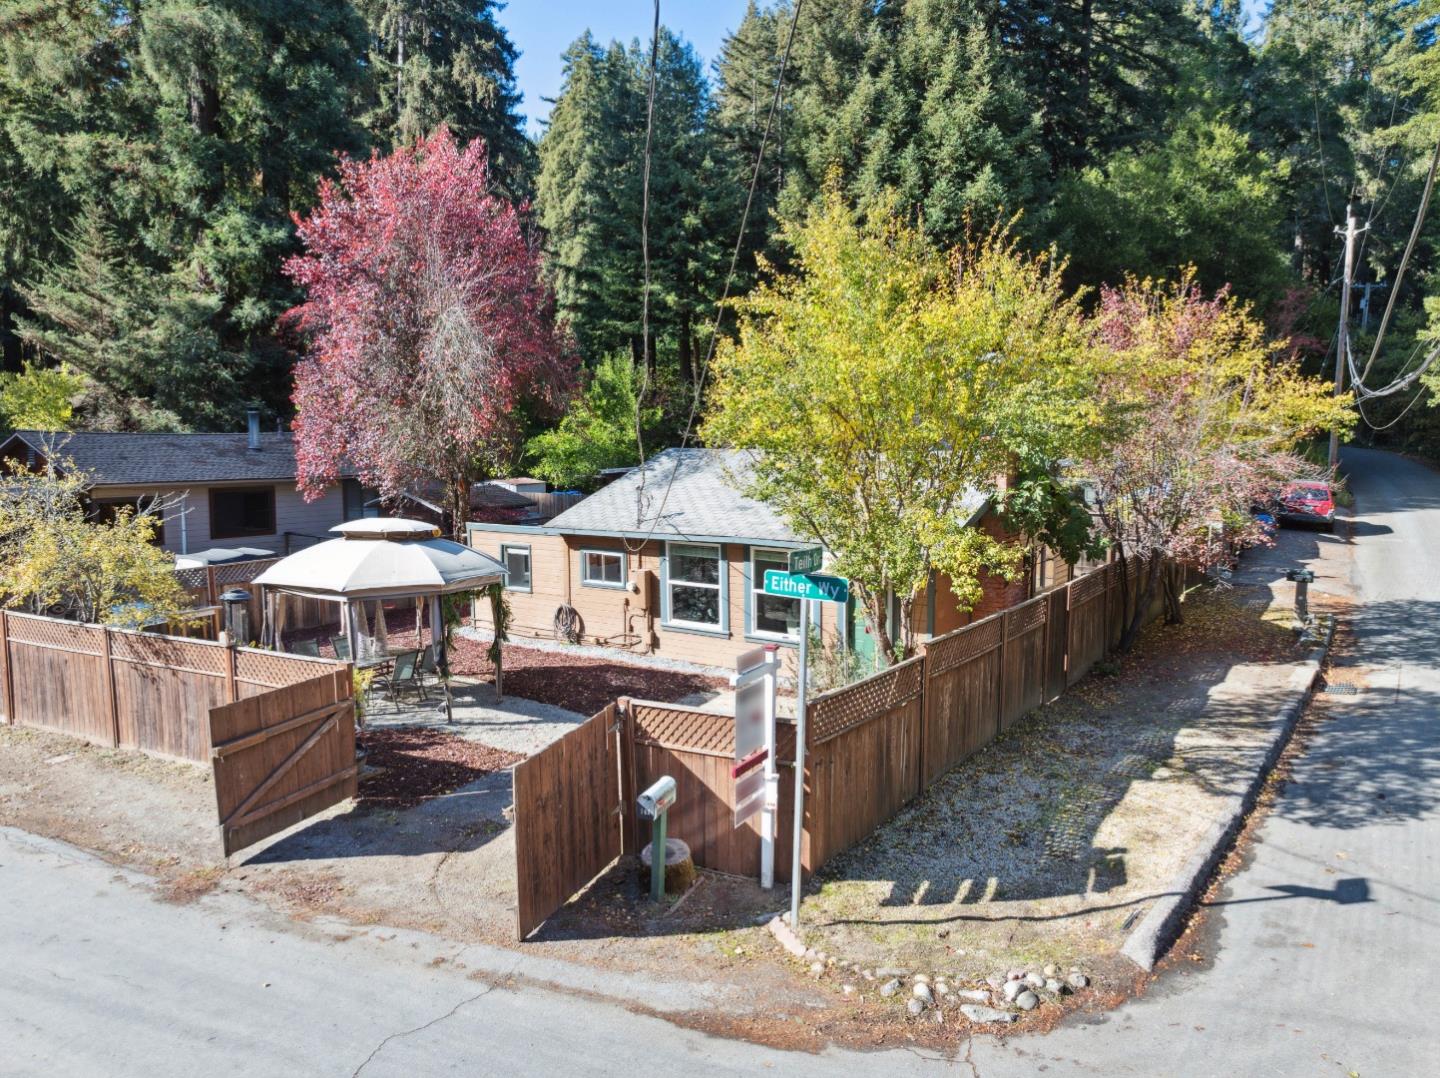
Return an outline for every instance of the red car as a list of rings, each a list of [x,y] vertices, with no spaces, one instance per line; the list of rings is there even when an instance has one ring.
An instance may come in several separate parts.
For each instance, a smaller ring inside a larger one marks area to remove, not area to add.
[[[1286,485],[1280,493],[1277,517],[1283,523],[1319,525],[1328,529],[1333,527],[1335,510],[1332,490],[1327,483],[1315,481],[1296,481]]]

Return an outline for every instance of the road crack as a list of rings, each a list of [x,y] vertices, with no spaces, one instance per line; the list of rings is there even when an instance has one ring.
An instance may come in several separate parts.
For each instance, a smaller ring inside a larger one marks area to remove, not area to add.
[[[351,1078],[357,1078],[361,1073],[379,1054],[391,1042],[423,1032],[451,1018],[463,1008],[477,1001],[495,989],[498,985],[492,983],[477,993],[458,1002],[447,1012],[421,1025],[408,1030],[398,1031],[385,1037],[353,1072]]]

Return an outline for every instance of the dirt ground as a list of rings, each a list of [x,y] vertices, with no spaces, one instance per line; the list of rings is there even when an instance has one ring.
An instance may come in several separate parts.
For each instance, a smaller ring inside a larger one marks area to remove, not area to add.
[[[1215,820],[1226,793],[1234,792],[1289,694],[1289,664],[1301,658],[1287,619],[1267,618],[1268,589],[1199,592],[1187,604],[1185,625],[1167,630],[1154,626],[1108,676],[1090,677],[1053,704],[1032,714],[935,786],[866,842],[825,866],[819,893],[806,902],[807,943],[861,963],[953,972],[963,980],[979,980],[1000,970],[1048,963],[1093,968],[1110,964],[1132,926],[1169,882]]]
[[[1046,961],[1086,967],[1097,985],[1025,1019],[1023,1029],[1043,1029],[1071,1010],[1100,1011],[1117,1004],[1140,983],[1134,970],[1114,958],[1116,943],[1167,870],[1161,851],[1188,852],[1191,800],[1225,786],[1228,742],[1243,733],[1243,705],[1232,700],[1209,737],[1190,737],[1198,712],[1237,659],[1261,669],[1295,658],[1289,629],[1262,616],[1270,594],[1241,586],[1195,597],[1182,630],[1151,629],[1113,677],[1092,677],[956,770],[874,838],[828,867],[805,903],[810,943],[860,962],[944,973],[958,985],[1013,966]],[[153,875],[164,898],[185,903],[213,891],[244,893],[298,919],[321,916],[428,931],[455,941],[514,947],[515,894],[509,760],[480,746],[453,749],[426,735],[388,747],[425,756],[437,785],[421,800],[384,785],[226,862],[219,853],[213,788],[206,768],[89,746],[64,737],[0,726],[0,823],[72,842]],[[835,970],[816,981],[781,952],[761,922],[787,904],[784,891],[763,892],[751,881],[705,872],[691,892],[656,909],[644,901],[645,885],[633,863],[623,861],[550,919],[524,948],[527,955],[668,978],[689,969],[751,1001],[750,1008],[698,1011],[684,1020],[699,1029],[790,1047],[913,1044],[957,1050],[956,1031],[969,1028],[952,1010],[941,1024],[905,1022],[900,1000],[877,999],[872,985],[846,995]]]

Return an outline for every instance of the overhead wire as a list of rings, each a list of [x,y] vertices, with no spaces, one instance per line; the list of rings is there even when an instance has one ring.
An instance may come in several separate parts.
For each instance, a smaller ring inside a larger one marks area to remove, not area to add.
[[[763,130],[722,292],[716,303],[716,312],[705,354],[696,374],[691,403],[680,445],[683,449],[690,440],[698,413],[705,382],[718,340],[720,327],[736,273],[767,147],[780,105],[785,77],[804,0],[795,0],[790,22],[775,81],[774,90]],[[681,462],[678,453],[669,474],[659,506],[651,519],[645,535],[634,548],[627,538],[624,546],[632,553],[637,553],[652,539],[663,517]],[[637,527],[643,523],[646,515],[643,504],[637,498]],[[644,473],[642,467],[640,493],[644,491]],[[658,0],[656,1],[657,36],[658,30]]]

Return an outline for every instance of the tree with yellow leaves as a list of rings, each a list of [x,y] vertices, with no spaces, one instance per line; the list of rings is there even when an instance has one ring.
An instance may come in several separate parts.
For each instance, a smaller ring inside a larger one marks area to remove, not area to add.
[[[1021,254],[1003,230],[980,235],[947,256],[892,213],[873,210],[860,221],[834,190],[808,218],[783,229],[794,258],[791,272],[774,275],[740,303],[739,340],[720,345],[704,436],[709,443],[751,450],[756,458],[752,494],[773,504],[797,532],[823,543],[865,607],[887,660],[900,661],[916,647],[913,601],[934,570],[948,575],[960,604],[978,602],[982,569],[1011,576],[1019,571],[1024,551],[966,525],[978,495],[988,495],[1017,458],[1057,460],[1073,451],[1090,430],[1088,345],[1081,312],[1062,287],[1058,265]],[[885,612],[892,593],[898,601],[899,622],[893,633]]]

